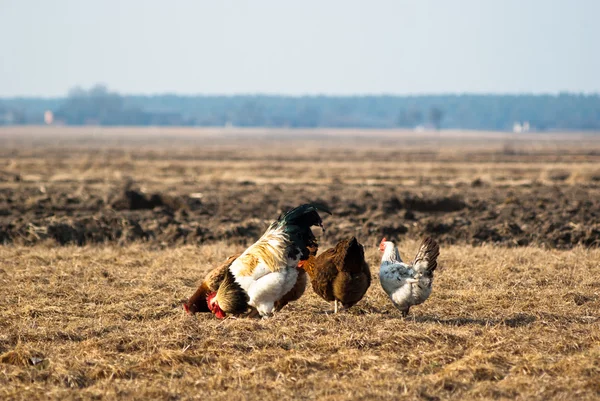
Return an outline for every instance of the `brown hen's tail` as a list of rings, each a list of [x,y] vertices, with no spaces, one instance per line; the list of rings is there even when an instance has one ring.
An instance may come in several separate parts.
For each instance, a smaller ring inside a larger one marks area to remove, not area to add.
[[[413,264],[416,270],[421,271],[427,272],[431,274],[437,267],[437,259],[439,255],[439,246],[437,242],[431,237],[426,237],[423,241],[414,259]]]
[[[364,260],[364,250],[362,246],[355,237],[350,238],[352,239],[341,241],[335,246],[335,254],[340,258],[336,264],[338,271],[343,271],[351,273],[358,273],[362,271]]]

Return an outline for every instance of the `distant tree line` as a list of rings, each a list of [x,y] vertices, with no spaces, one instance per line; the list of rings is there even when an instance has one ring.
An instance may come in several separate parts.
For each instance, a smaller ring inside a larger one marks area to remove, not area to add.
[[[53,111],[56,122],[72,125],[165,125],[267,127],[320,127],[413,128],[417,127],[492,130],[511,130],[515,122],[527,122],[533,130],[600,130],[600,95],[569,94],[549,95],[434,95],[412,96],[304,96],[300,97],[259,95],[207,96],[158,95],[148,96],[124,95],[109,91],[105,86],[97,86],[87,90],[75,88],[64,98],[22,98],[0,99],[0,124],[42,124],[44,110]]]
[[[54,117],[56,121],[61,121],[70,125],[143,125],[191,125],[194,121],[185,121],[180,113],[173,111],[144,110],[143,106],[126,104],[126,98],[115,92],[110,92],[105,86],[99,85],[87,90],[79,88],[72,89],[60,107],[54,111]]]

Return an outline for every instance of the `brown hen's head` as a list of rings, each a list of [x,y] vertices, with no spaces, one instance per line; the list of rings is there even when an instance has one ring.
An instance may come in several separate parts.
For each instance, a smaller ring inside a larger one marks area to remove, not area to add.
[[[193,314],[201,312],[208,312],[210,311],[207,304],[206,298],[208,290],[204,282],[189,299],[183,305],[185,311],[189,314]]]
[[[217,294],[216,292],[212,292],[206,297],[208,307],[213,314],[219,319],[224,319],[226,316],[225,312],[221,309],[216,299],[215,298]]]
[[[202,303],[198,304],[197,302],[192,302],[188,301],[183,303],[183,307],[186,313],[192,315],[199,312],[207,312],[208,310],[206,303]],[[205,309],[207,310],[202,310]]]

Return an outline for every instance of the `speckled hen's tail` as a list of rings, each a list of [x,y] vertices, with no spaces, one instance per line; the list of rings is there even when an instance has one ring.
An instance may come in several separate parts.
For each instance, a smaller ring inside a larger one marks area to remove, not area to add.
[[[439,245],[432,237],[428,237],[423,240],[415,258],[413,263],[415,270],[429,273],[430,276],[437,267],[437,259],[439,255]]]

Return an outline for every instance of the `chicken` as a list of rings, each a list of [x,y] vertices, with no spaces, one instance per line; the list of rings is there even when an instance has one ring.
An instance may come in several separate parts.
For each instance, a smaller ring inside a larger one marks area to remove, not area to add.
[[[211,293],[216,292],[224,279],[227,270],[234,260],[242,254],[240,253],[229,257],[224,263],[210,271],[206,276],[196,291],[183,305],[185,311],[189,314],[193,314],[203,312],[210,312],[207,301],[207,296]],[[306,272],[302,269],[298,267],[298,277],[296,283],[293,288],[278,301],[275,304],[275,310],[279,311],[290,302],[298,300],[303,294],[305,290],[307,282]],[[318,248],[317,246],[309,247],[310,255],[315,255]]]
[[[390,298],[395,307],[406,317],[411,306],[423,303],[430,295],[432,291],[433,273],[437,266],[437,259],[439,255],[439,246],[436,241],[428,236],[421,244],[414,261],[410,264],[402,262],[397,248],[394,243],[383,238],[380,245],[380,249],[383,253],[379,274],[381,284],[384,290]]]
[[[207,301],[207,296],[211,293],[216,293],[225,277],[226,272],[229,267],[242,253],[236,255],[230,256],[224,263],[210,271],[206,276],[196,291],[183,305],[185,311],[189,314],[193,314],[203,312],[210,312]],[[279,311],[289,303],[298,300],[304,293],[307,282],[306,272],[302,269],[298,267],[298,275],[296,283],[292,289],[279,300],[275,304],[275,311]],[[309,246],[309,255],[316,255],[318,248],[316,242],[313,246]]]
[[[229,314],[238,314],[243,313],[242,308],[243,301],[256,310],[261,317],[270,316],[275,308],[275,303],[281,302],[284,298],[295,286],[298,280],[298,263],[308,258],[310,254],[309,246],[316,246],[316,240],[310,226],[323,226],[318,210],[331,214],[329,210],[322,206],[314,204],[304,204],[280,216],[277,221],[273,222],[261,238],[247,249],[230,265],[218,290],[209,294],[207,298],[209,308],[219,319]]]
[[[289,303],[297,300],[304,294],[306,287],[307,282],[307,278],[306,271],[299,266],[305,261],[300,261],[297,268],[298,272],[298,276],[295,284],[293,288],[278,301],[275,304],[275,311],[279,311]],[[315,244],[311,246],[308,246],[309,252],[309,259],[311,256],[315,256],[318,250],[318,246],[315,241]]]
[[[338,312],[338,302],[345,309],[349,308],[361,300],[371,283],[371,273],[368,265],[365,260],[363,247],[353,236],[351,239],[341,241],[333,248],[328,249],[316,257],[312,256],[305,262],[299,262],[309,275],[314,292],[325,300],[334,303],[334,313]]]
[[[194,294],[182,305],[188,314],[192,314],[200,312],[210,312],[207,301],[208,294],[217,291],[222,282],[229,267],[241,254],[241,253],[229,257],[224,263],[210,271],[206,276]]]

